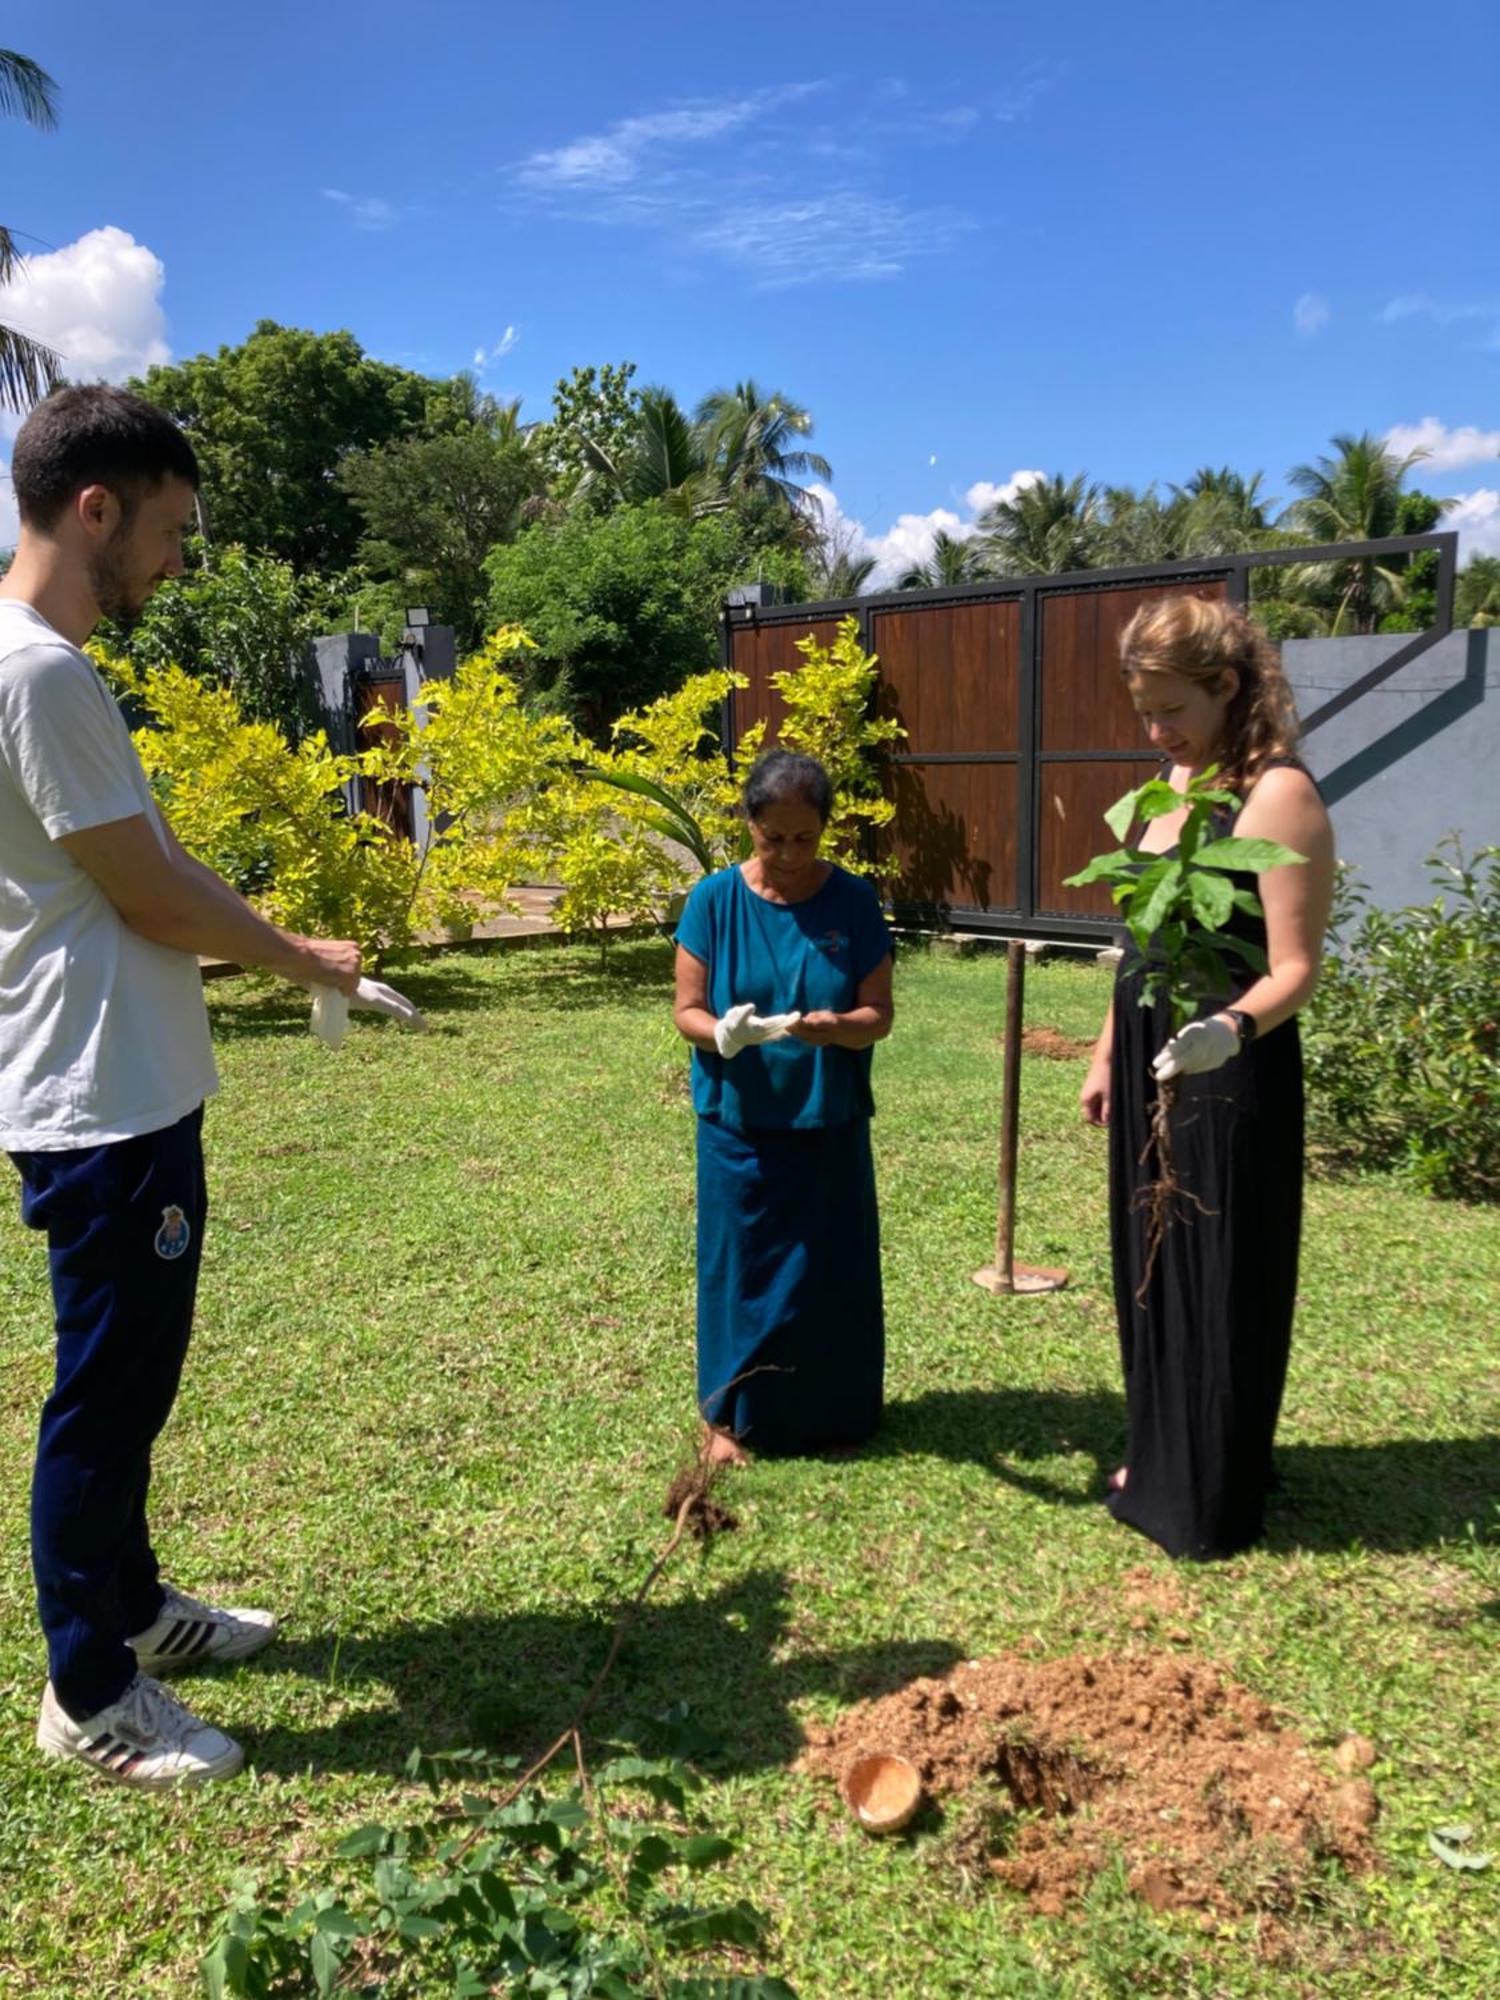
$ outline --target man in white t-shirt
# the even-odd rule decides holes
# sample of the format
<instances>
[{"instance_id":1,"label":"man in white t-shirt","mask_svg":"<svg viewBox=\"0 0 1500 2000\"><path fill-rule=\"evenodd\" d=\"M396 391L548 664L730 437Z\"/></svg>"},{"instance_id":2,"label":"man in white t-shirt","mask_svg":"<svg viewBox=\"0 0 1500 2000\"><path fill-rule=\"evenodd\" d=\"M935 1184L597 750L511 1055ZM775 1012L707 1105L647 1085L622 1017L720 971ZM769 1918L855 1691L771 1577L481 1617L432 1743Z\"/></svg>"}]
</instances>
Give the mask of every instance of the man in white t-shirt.
<instances>
[{"instance_id":1,"label":"man in white t-shirt","mask_svg":"<svg viewBox=\"0 0 1500 2000\"><path fill-rule=\"evenodd\" d=\"M32 1556L50 1667L36 1739L42 1749L144 1789L230 1776L243 1764L241 1747L192 1715L154 1677L205 1661L243 1659L275 1636L269 1612L215 1610L162 1582L149 1539L145 1512L152 1446L172 1407L188 1343L206 1210L201 1144L203 1102L217 1084L197 957L214 956L352 994L360 977L357 945L295 936L264 922L228 884L184 852L157 808L121 713L82 648L102 616L132 624L159 583L182 572L182 535L192 522L199 469L189 442L161 411L117 388L65 387L34 409L17 437L11 464L22 529L15 559L0 585L0 1143L21 1172L23 1217L47 1233L56 1321L56 1381L42 1413L32 1495Z\"/></svg>"}]
</instances>

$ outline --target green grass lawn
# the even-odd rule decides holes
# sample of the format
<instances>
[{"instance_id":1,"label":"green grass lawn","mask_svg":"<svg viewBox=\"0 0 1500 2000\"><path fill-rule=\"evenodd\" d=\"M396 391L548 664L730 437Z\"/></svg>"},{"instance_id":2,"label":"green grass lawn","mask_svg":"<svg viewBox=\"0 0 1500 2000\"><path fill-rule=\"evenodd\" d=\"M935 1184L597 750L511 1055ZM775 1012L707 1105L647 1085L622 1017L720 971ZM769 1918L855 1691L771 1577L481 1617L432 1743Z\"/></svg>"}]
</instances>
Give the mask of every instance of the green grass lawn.
<instances>
[{"instance_id":1,"label":"green grass lawn","mask_svg":"<svg viewBox=\"0 0 1500 2000\"><path fill-rule=\"evenodd\" d=\"M994 1301L970 1282L992 1250L1003 963L910 955L898 967L898 1029L875 1061L889 1332L888 1419L874 1447L852 1459L756 1465L732 1484L740 1530L675 1563L630 1638L595 1720L614 1733L682 1698L718 1744L705 1809L740 1850L719 1874L774 1918L772 1966L804 1996L1500 1994L1500 1873L1450 1874L1426 1850L1429 1827L1470 1819L1479 1845L1500 1848L1499 1223L1493 1211L1433 1205L1384 1180L1313 1182L1272 1538L1263 1550L1221 1566L1177 1568L1107 1516L1094 1497L1124 1438L1106 1259L1103 1140L1077 1120L1078 1062L1027 1061L1017 1255L1071 1268L1071 1287L1049 1299ZM405 1752L479 1742L526 1750L562 1724L598 1661L611 1614L662 1541L661 1499L692 1427L693 1134L668 1007L670 953L657 941L616 946L607 975L587 950L449 956L403 979L435 1027L425 1040L359 1024L337 1057L309 1038L299 997L240 980L210 989L224 1086L207 1119L213 1213L187 1384L159 1453L153 1518L168 1573L187 1590L280 1610L284 1640L247 1668L186 1683L201 1711L245 1740L253 1770L231 1786L162 1800L124 1794L38 1760L31 1739L42 1675L25 1552L31 1437L50 1366L45 1251L9 1210L0 1226L5 1477L0 1495L0 1992L42 2000L194 1993L198 1956L240 1870L317 1880L334 1840L361 1820L400 1816ZM1078 1918L1040 1919L1006 1890L966 1891L945 1858L943 1827L885 1845L865 1839L790 1767L802 1722L956 1660L1034 1640L1053 1652L1143 1645L1122 1579L1142 1563L1181 1585L1196 1650L1239 1676L1318 1743L1358 1729L1378 1743L1378 1868L1293 1919L1296 1965L1265 1963L1252 1922L1215 1929L1151 1914L1106 1880ZM1042 963L1028 984L1028 1020L1091 1036L1108 993L1092 965Z\"/></svg>"}]
</instances>

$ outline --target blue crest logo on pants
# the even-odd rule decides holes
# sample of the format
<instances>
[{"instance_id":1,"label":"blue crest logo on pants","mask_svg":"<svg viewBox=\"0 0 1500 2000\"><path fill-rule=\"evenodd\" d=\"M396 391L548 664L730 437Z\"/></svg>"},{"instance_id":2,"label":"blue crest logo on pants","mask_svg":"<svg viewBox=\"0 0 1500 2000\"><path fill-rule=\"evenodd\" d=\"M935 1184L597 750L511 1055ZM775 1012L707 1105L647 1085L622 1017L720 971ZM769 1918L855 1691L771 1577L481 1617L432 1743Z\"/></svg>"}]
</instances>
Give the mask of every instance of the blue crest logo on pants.
<instances>
[{"instance_id":1,"label":"blue crest logo on pants","mask_svg":"<svg viewBox=\"0 0 1500 2000\"><path fill-rule=\"evenodd\" d=\"M181 1257L191 1242L191 1228L181 1207L169 1204L163 1211L163 1218L154 1240L155 1253L164 1260L172 1261Z\"/></svg>"}]
</instances>

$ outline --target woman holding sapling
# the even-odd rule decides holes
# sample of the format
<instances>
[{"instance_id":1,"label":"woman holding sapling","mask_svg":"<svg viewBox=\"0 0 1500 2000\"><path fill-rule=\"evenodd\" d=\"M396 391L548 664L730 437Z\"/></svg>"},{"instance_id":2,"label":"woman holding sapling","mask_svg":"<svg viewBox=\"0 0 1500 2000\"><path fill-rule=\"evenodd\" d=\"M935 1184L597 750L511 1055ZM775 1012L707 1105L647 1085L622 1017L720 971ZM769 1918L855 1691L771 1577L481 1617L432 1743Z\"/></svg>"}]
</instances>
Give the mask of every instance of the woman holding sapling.
<instances>
[{"instance_id":1,"label":"woman holding sapling","mask_svg":"<svg viewBox=\"0 0 1500 2000\"><path fill-rule=\"evenodd\" d=\"M1194 862L1180 841L1210 860L1209 840L1233 837L1276 845L1221 853L1262 864L1199 889L1201 907L1222 926L1210 937L1182 918L1127 949L1080 1100L1086 1121L1109 1127L1112 1254L1129 1423L1127 1462L1110 1478L1110 1510L1175 1556L1226 1557L1260 1539L1272 1473L1271 1449L1286 1374L1296 1289L1303 1174L1303 1088L1297 1016L1314 991L1334 884L1333 832L1315 783L1296 758L1296 713L1276 650L1239 608L1183 594L1143 606L1122 635L1122 671L1151 743L1170 761L1166 779L1182 806L1156 786L1149 819L1136 832L1133 865L1143 874L1161 856ZM1188 788L1209 772L1222 801L1194 815Z\"/></svg>"},{"instance_id":2,"label":"woman holding sapling","mask_svg":"<svg viewBox=\"0 0 1500 2000\"><path fill-rule=\"evenodd\" d=\"M706 1460L742 1462L749 1449L786 1455L860 1442L876 1428L882 1408L884 1333L876 1190L870 1140L872 1047L892 1026L892 945L874 886L820 856L833 795L827 772L810 758L774 749L755 761L742 792L752 849L748 860L705 877L690 895L677 931L675 1025L693 1047L693 1092L697 1118L697 1380Z\"/></svg>"}]
</instances>

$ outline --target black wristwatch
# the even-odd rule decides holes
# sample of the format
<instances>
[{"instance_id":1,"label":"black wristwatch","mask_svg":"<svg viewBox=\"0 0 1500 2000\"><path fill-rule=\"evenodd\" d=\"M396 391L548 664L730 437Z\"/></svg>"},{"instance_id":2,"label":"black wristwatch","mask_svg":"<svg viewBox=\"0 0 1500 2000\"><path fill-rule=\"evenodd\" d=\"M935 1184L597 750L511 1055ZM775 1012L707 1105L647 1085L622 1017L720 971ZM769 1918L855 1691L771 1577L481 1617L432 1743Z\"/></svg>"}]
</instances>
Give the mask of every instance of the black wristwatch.
<instances>
[{"instance_id":1,"label":"black wristwatch","mask_svg":"<svg viewBox=\"0 0 1500 2000\"><path fill-rule=\"evenodd\" d=\"M1233 1023L1242 1049L1255 1040L1257 1033L1257 1024L1253 1016L1241 1009L1231 1007L1221 1010Z\"/></svg>"}]
</instances>

